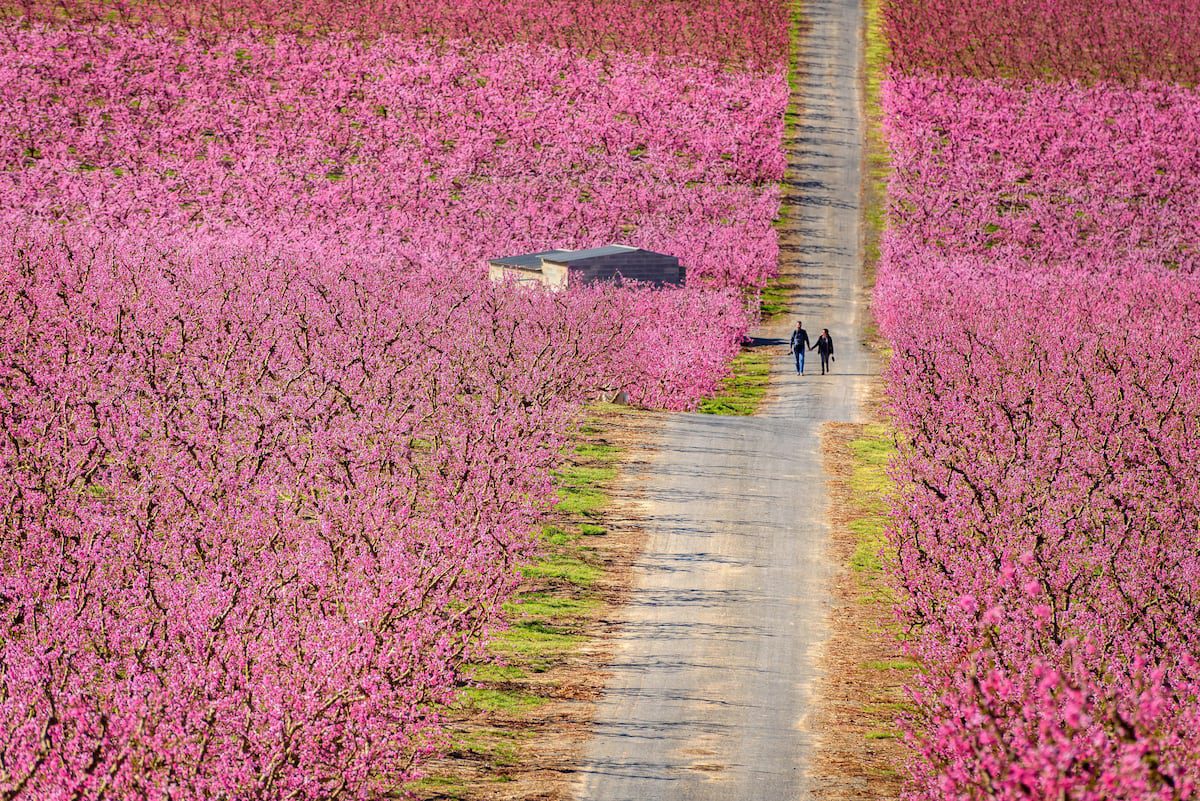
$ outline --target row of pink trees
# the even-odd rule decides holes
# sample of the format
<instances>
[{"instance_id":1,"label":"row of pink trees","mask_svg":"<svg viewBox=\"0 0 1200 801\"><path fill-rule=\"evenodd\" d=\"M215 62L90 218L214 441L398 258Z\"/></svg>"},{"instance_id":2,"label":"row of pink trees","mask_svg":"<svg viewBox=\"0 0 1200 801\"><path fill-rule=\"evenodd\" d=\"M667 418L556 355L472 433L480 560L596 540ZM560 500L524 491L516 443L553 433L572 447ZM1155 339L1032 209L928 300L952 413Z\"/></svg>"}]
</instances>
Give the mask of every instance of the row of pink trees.
<instances>
[{"instance_id":1,"label":"row of pink trees","mask_svg":"<svg viewBox=\"0 0 1200 801\"><path fill-rule=\"evenodd\" d=\"M0 459L6 479L0 491L0 610L4 618L0 707L0 796L7 798L373 798L398 787L440 743L435 705L451 700L460 663L478 653L535 546L529 532L552 497L549 478L575 407L597 389L629 387L642 402L683 406L713 386L744 328L740 301L732 295L683 290L664 299L645 290L608 288L558 295L491 286L484 279L342 261L203 238L167 253L130 238L42 233L8 240L0 272L6 291L0 305ZM663 343L685 320L706 326ZM681 358L664 364L663 346L682 349Z\"/></svg>"},{"instance_id":2,"label":"row of pink trees","mask_svg":"<svg viewBox=\"0 0 1200 801\"><path fill-rule=\"evenodd\" d=\"M1123 4L1013 2L988 7L955 2L892 4L886 12L896 58L885 91L886 126L892 152L891 215L876 292L876 316L895 349L888 384L901 441L891 542L895 552L891 568L908 649L922 667L909 686L915 709L905 722L913 754L910 799L1192 799L1200 795L1200 316L1196 221L1200 218L1200 95L1193 89L1145 79L1189 78L1197 40L1195 4L1167 2ZM1039 77L1115 80L1101 83L1038 83Z\"/></svg>"},{"instance_id":3,"label":"row of pink trees","mask_svg":"<svg viewBox=\"0 0 1200 801\"><path fill-rule=\"evenodd\" d=\"M226 34L214 42L146 30L25 27L15 23L0 27L0 205L27 216L162 230L222 227L327 238L404 263L474 264L498 255L625 240L679 255L695 278L711 285L758 287L775 272L777 185L784 168L780 144L787 88L781 72L731 72L651 57L620 55L589 59L542 47L438 46L392 37L365 43L339 36L312 41L253 33Z\"/></svg>"},{"instance_id":4,"label":"row of pink trees","mask_svg":"<svg viewBox=\"0 0 1200 801\"><path fill-rule=\"evenodd\" d=\"M891 535L901 618L913 634L909 647L923 668L911 687L916 709L909 729L917 753L911 799L997 798L1180 799L1196 797L1200 752L1200 437L1200 281L1167 274L1159 267L1126 265L1087 273L1028 273L1027 265L965 261L948 270L936 257L906 257L879 286L880 321L896 348L889 379L893 415L905 443L894 473L900 485ZM988 275L1006 265L1009 275Z\"/></svg>"},{"instance_id":5,"label":"row of pink trees","mask_svg":"<svg viewBox=\"0 0 1200 801\"><path fill-rule=\"evenodd\" d=\"M967 0L907 0L888 3L885 28L894 67L906 72L927 72L983 78L1013 78L1021 81L1094 80L1136 83L1146 79L1191 84L1200 80L1200 2L1196 0L994 0L984 3Z\"/></svg>"},{"instance_id":6,"label":"row of pink trees","mask_svg":"<svg viewBox=\"0 0 1200 801\"><path fill-rule=\"evenodd\" d=\"M743 296L773 274L785 83L778 59L754 49L785 38L775 3L665 4L654 17L596 15L592 4L381 4L27 3L0 28L0 265L0 321L0 497L0 799L371 799L395 793L444 742L437 709L453 698L464 661L479 657L536 546L533 531L553 497L550 478L579 407L599 391L625 390L635 404L688 409L718 384L748 325ZM690 267L688 288L598 287L553 294L488 284L482 270L485 257L619 240L676 253ZM575 55L547 44L578 44Z\"/></svg>"},{"instance_id":7,"label":"row of pink trees","mask_svg":"<svg viewBox=\"0 0 1200 801\"><path fill-rule=\"evenodd\" d=\"M205 37L223 31L262 30L277 33L296 33L312 38L334 33L350 33L359 37L395 36L436 41L463 39L486 45L506 45L518 41L590 55L637 51L744 66L775 67L785 63L788 50L788 6L776 0L452 0L245 0L233 4L216 0L3 0L0 15L41 23L154 25Z\"/></svg>"}]
</instances>

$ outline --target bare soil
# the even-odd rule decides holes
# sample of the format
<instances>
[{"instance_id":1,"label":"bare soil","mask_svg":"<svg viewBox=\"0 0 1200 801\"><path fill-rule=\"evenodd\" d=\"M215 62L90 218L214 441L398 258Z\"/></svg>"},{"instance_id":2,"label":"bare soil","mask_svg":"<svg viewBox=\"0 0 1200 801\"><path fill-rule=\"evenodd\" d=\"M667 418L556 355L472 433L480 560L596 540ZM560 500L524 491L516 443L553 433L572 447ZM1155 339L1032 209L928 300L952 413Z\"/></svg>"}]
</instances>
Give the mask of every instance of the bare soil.
<instances>
[{"instance_id":1,"label":"bare soil","mask_svg":"<svg viewBox=\"0 0 1200 801\"><path fill-rule=\"evenodd\" d=\"M820 700L813 727L820 733L811 768L814 797L823 801L879 801L898 798L906 752L894 723L900 705L904 702L901 686L907 671L884 667L904 660L895 638L891 604L877 596L882 586L882 576L854 570L850 564L858 541L849 524L863 516L861 501L852 495L850 481L855 465L850 443L864 435L866 423L828 423L823 430L824 461L829 477L831 526L831 556L839 567L832 582L831 636L824 654L824 675L816 694Z\"/></svg>"}]
</instances>

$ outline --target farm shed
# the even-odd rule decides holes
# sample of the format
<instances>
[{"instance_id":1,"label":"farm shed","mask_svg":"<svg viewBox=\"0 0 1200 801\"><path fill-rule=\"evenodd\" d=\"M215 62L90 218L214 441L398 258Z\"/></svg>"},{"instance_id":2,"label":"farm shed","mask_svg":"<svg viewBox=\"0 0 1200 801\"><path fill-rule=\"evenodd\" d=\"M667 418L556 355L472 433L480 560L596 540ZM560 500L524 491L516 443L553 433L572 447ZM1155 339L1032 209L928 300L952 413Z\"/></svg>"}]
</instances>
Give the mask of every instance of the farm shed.
<instances>
[{"instance_id":1,"label":"farm shed","mask_svg":"<svg viewBox=\"0 0 1200 801\"><path fill-rule=\"evenodd\" d=\"M685 270L676 257L630 246L614 244L606 246L580 250L554 250L489 260L489 277L495 281L513 279L520 283L538 283L555 290L624 278L659 285L682 285L685 280Z\"/></svg>"}]
</instances>

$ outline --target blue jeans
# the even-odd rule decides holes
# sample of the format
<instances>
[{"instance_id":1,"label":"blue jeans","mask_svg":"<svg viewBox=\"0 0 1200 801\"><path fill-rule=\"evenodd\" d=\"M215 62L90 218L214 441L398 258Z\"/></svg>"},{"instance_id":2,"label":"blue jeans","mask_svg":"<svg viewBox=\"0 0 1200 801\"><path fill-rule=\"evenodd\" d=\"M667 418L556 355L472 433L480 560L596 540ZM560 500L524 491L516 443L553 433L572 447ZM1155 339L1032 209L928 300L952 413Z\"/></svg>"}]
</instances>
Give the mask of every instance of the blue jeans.
<instances>
[{"instance_id":1,"label":"blue jeans","mask_svg":"<svg viewBox=\"0 0 1200 801\"><path fill-rule=\"evenodd\" d=\"M795 360L797 373L804 373L805 357L805 351L803 347L801 347L795 350Z\"/></svg>"}]
</instances>

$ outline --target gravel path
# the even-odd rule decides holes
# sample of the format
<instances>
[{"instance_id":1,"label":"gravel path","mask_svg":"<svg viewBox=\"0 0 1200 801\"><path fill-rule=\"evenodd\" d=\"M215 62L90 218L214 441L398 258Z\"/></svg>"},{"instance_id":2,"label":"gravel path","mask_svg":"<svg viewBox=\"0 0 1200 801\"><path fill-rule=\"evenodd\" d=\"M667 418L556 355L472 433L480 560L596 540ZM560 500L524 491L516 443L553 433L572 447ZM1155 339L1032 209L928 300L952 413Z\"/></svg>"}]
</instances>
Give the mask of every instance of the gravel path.
<instances>
[{"instance_id":1,"label":"gravel path","mask_svg":"<svg viewBox=\"0 0 1200 801\"><path fill-rule=\"evenodd\" d=\"M864 134L860 80L862 12L858 0L804 0L804 16L809 25L801 53L800 122L788 147L794 173L785 199L789 221L783 236L783 271L793 285L793 315L755 333L763 344L785 340L799 314L814 340L822 327L829 327L836 343L836 373L822 378L812 352L807 376L800 379L778 346L772 393L761 415L749 418L677 415L668 421L656 460L624 478L635 486L649 530L646 550L635 569L635 591L623 615L612 672L574 789L579 801L671 801L675 799L768 800L809 798L804 766L816 734L807 728L821 649L828 635L828 522L819 440L821 422L858 419L877 365L861 343L868 313L861 285L862 245L859 206Z\"/></svg>"}]
</instances>

